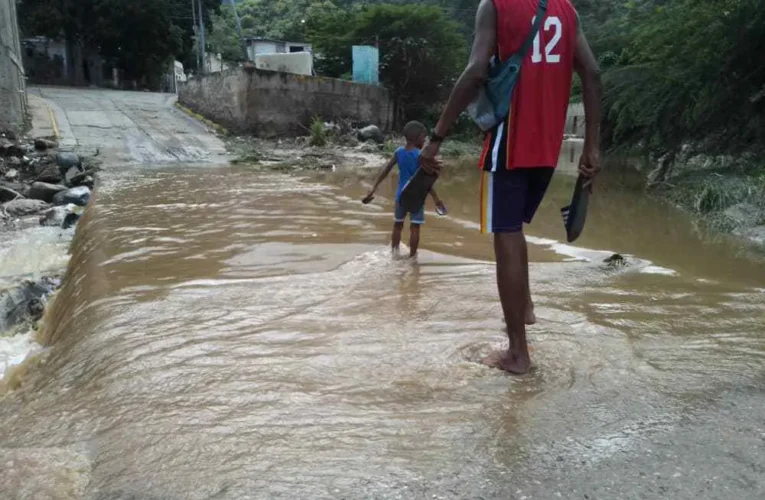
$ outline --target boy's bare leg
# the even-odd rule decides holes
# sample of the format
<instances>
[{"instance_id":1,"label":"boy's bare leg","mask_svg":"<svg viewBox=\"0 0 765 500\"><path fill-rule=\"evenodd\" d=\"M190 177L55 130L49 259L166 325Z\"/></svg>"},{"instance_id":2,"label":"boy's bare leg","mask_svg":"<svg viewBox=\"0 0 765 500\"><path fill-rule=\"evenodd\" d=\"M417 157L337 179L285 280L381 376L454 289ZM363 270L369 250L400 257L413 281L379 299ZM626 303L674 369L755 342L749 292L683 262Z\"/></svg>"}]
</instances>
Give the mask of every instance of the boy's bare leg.
<instances>
[{"instance_id":1,"label":"boy's bare leg","mask_svg":"<svg viewBox=\"0 0 765 500\"><path fill-rule=\"evenodd\" d=\"M404 226L404 222L395 222L393 228L391 245L394 253L398 253L400 245L403 230Z\"/></svg>"},{"instance_id":2,"label":"boy's bare leg","mask_svg":"<svg viewBox=\"0 0 765 500\"><path fill-rule=\"evenodd\" d=\"M526 286L526 298L527 296L525 315L525 325L534 325L537 321L534 311L534 306L530 289L528 255L528 246L524 236L523 254Z\"/></svg>"},{"instance_id":3,"label":"boy's bare leg","mask_svg":"<svg viewBox=\"0 0 765 500\"><path fill-rule=\"evenodd\" d=\"M420 237L420 224L416 224L412 223L410 227L410 257L415 257L417 253L419 245Z\"/></svg>"},{"instance_id":4,"label":"boy's bare leg","mask_svg":"<svg viewBox=\"0 0 765 500\"><path fill-rule=\"evenodd\" d=\"M488 357L484 363L515 374L524 374L529 371L531 363L526 340L525 321L528 299L527 274L528 276L527 259L523 257L526 246L525 238L522 232L514 233L499 233L494 235L494 242L497 265L497 279L499 294L508 330L509 347L507 351Z\"/></svg>"}]
</instances>

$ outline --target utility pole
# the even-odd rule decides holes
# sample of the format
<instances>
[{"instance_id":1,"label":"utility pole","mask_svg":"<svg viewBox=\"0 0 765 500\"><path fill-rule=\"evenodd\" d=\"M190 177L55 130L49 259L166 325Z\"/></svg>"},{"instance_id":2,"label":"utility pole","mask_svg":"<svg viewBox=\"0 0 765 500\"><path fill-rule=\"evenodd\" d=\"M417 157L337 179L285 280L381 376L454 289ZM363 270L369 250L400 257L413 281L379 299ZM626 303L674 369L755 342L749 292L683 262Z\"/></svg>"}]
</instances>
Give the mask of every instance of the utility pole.
<instances>
[{"instance_id":1,"label":"utility pole","mask_svg":"<svg viewBox=\"0 0 765 500\"><path fill-rule=\"evenodd\" d=\"M230 0L230 1L235 18L237 31L239 36L244 56L245 61L249 60L249 55L247 49L246 43L243 36L242 31L240 18L236 7L235 0Z\"/></svg>"},{"instance_id":2,"label":"utility pole","mask_svg":"<svg viewBox=\"0 0 765 500\"><path fill-rule=\"evenodd\" d=\"M202 67L201 74L206 74L207 70L206 65L206 50L205 35L204 12L203 7L202 0L198 0L199 16L200 38L202 61Z\"/></svg>"},{"instance_id":3,"label":"utility pole","mask_svg":"<svg viewBox=\"0 0 765 500\"><path fill-rule=\"evenodd\" d=\"M198 36L198 30L196 10L196 0L191 0L194 38L197 67L197 72L201 72L201 68L200 49L199 51L200 46Z\"/></svg>"}]
</instances>

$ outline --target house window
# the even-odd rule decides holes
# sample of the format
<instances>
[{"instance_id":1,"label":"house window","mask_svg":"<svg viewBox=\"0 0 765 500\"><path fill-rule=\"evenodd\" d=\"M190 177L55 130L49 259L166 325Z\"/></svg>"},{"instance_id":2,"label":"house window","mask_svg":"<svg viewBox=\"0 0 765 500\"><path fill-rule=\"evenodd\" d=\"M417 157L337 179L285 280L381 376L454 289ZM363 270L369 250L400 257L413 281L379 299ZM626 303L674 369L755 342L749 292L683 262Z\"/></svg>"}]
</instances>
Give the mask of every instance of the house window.
<instances>
[{"instance_id":1,"label":"house window","mask_svg":"<svg viewBox=\"0 0 765 500\"><path fill-rule=\"evenodd\" d=\"M303 46L290 46L289 48L289 52L292 53L296 53L303 52L305 51Z\"/></svg>"}]
</instances>

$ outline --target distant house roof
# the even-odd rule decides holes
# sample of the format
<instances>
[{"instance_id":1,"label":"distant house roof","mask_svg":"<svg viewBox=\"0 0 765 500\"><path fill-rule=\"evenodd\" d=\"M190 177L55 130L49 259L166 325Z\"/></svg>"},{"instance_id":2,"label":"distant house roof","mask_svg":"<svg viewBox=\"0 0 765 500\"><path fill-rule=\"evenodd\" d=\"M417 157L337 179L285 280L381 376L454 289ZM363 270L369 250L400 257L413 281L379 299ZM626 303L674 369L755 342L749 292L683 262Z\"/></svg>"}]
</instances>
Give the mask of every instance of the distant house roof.
<instances>
[{"instance_id":1,"label":"distant house roof","mask_svg":"<svg viewBox=\"0 0 765 500\"><path fill-rule=\"evenodd\" d=\"M273 38L255 37L245 36L244 38L247 43L254 42L258 42L277 43L281 44L304 45L311 45L303 42L294 42L283 40L271 39Z\"/></svg>"}]
</instances>

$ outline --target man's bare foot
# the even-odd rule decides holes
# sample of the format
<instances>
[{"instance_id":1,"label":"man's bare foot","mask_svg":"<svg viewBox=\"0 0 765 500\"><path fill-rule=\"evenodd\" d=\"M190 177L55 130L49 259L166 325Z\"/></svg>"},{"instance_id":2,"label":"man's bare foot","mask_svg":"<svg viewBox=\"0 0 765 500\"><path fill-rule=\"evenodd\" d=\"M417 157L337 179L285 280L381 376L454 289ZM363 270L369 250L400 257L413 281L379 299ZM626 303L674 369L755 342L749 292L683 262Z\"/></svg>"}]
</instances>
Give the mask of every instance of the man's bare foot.
<instances>
[{"instance_id":1,"label":"man's bare foot","mask_svg":"<svg viewBox=\"0 0 765 500\"><path fill-rule=\"evenodd\" d=\"M528 355L524 356L517 355L508 351L500 351L491 354L483 360L483 364L495 368L505 371L512 374L521 375L528 373L531 367L530 359Z\"/></svg>"},{"instance_id":2,"label":"man's bare foot","mask_svg":"<svg viewBox=\"0 0 765 500\"><path fill-rule=\"evenodd\" d=\"M532 325L536 324L537 320L536 316L535 315L533 306L529 307L527 307L525 314L525 324L528 325Z\"/></svg>"}]
</instances>

